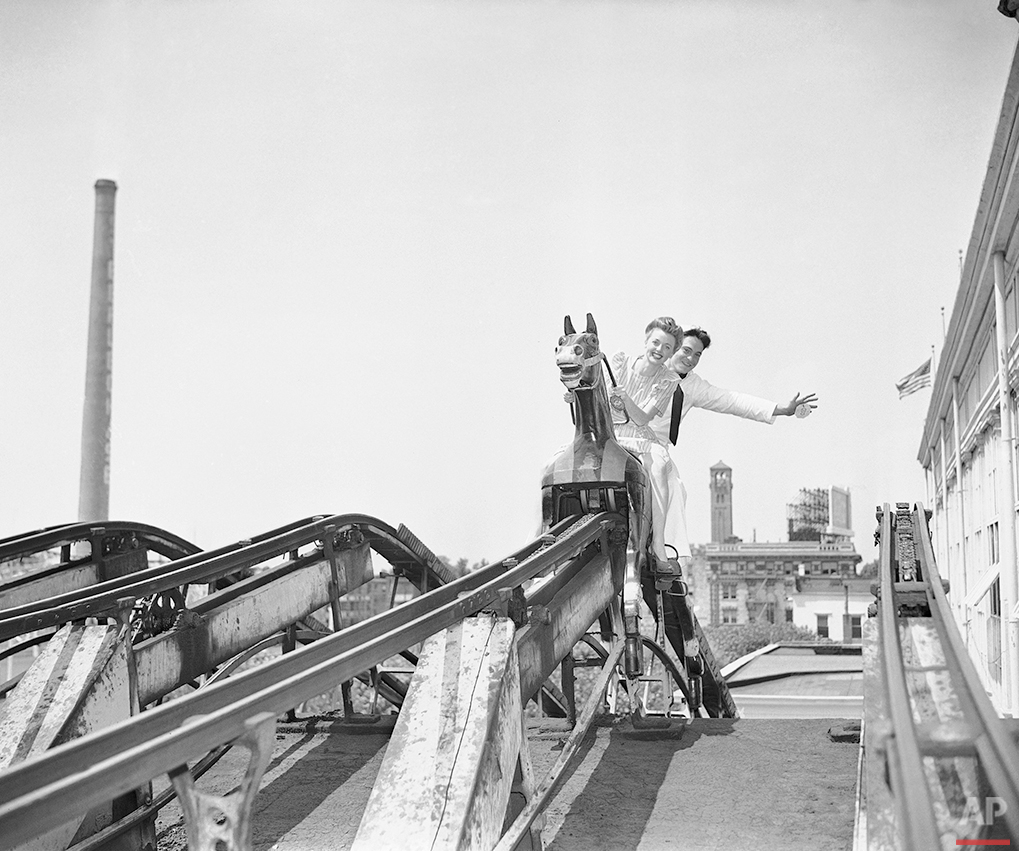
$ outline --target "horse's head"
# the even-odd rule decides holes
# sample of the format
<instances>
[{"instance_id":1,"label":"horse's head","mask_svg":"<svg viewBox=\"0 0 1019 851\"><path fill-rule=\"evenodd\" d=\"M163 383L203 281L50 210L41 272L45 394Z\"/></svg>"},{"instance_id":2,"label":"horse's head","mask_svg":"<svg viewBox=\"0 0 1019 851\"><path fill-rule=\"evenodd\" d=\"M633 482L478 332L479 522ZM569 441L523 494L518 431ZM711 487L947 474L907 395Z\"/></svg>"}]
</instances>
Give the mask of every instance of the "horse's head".
<instances>
[{"instance_id":1,"label":"horse's head","mask_svg":"<svg viewBox=\"0 0 1019 851\"><path fill-rule=\"evenodd\" d=\"M577 333L568 314L564 320L564 335L559 339L556 351L556 363L559 368L561 381L570 390L590 388L602 381L602 373L601 364L603 357L600 349L596 325L592 315L588 312L586 331L581 333Z\"/></svg>"}]
</instances>

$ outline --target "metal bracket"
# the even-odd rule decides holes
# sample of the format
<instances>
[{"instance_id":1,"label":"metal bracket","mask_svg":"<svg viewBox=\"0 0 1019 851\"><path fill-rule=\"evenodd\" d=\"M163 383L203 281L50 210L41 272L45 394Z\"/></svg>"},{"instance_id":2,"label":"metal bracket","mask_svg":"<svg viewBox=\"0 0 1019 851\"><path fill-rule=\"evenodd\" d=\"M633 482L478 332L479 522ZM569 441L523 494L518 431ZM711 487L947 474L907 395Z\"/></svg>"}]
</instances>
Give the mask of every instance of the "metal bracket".
<instances>
[{"instance_id":1,"label":"metal bracket","mask_svg":"<svg viewBox=\"0 0 1019 851\"><path fill-rule=\"evenodd\" d=\"M362 545L367 540L362 530L356 526L351 526L340 531L336 536L336 545L341 549L351 549Z\"/></svg>"},{"instance_id":2,"label":"metal bracket","mask_svg":"<svg viewBox=\"0 0 1019 851\"><path fill-rule=\"evenodd\" d=\"M339 631L342 627L339 600L341 593L341 578L340 567L335 556L334 543L337 528L333 525L327 525L324 530L322 541L324 554L329 564L331 577L330 598L329 603L333 621L332 625L333 631ZM342 587L346 586L345 575Z\"/></svg>"},{"instance_id":3,"label":"metal bracket","mask_svg":"<svg viewBox=\"0 0 1019 851\"><path fill-rule=\"evenodd\" d=\"M518 586L513 588L507 601L507 615L514 623L517 628L523 627L529 622L529 618L527 602L522 587Z\"/></svg>"},{"instance_id":4,"label":"metal bracket","mask_svg":"<svg viewBox=\"0 0 1019 851\"><path fill-rule=\"evenodd\" d=\"M502 617L511 617L510 607L514 592L511 588L505 587L497 590L495 599L492 600L490 604L475 613L478 615L484 615ZM468 592L461 592L457 597L464 597L468 596Z\"/></svg>"},{"instance_id":5,"label":"metal bracket","mask_svg":"<svg viewBox=\"0 0 1019 851\"><path fill-rule=\"evenodd\" d=\"M249 851L251 847L251 816L254 798L265 770L271 758L275 743L276 718L270 713L262 713L249 719L245 725L245 732L233 744L246 747L251 753L249 764L239 789L224 796L220 796L198 791L195 787L194 780L186 763L169 773L184 814L189 851Z\"/></svg>"},{"instance_id":6,"label":"metal bracket","mask_svg":"<svg viewBox=\"0 0 1019 851\"><path fill-rule=\"evenodd\" d=\"M89 542L91 550L90 560L95 566L97 576L100 582L109 578L105 575L104 553L103 552L103 539L105 535L105 527L102 526L90 527L89 534Z\"/></svg>"}]
</instances>

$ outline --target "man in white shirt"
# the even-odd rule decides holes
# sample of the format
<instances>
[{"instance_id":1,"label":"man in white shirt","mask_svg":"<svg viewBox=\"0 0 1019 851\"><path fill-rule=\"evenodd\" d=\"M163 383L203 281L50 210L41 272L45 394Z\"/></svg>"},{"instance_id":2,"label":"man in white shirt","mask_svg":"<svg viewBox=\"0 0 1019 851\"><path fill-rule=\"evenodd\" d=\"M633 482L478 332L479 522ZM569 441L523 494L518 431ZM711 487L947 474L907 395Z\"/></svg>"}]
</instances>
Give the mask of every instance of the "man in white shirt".
<instances>
[{"instance_id":1,"label":"man in white shirt","mask_svg":"<svg viewBox=\"0 0 1019 851\"><path fill-rule=\"evenodd\" d=\"M807 416L816 406L817 398L815 394L796 395L784 406L765 399L741 392L718 388L694 373L703 352L710 346L711 340L707 332L697 326L686 331L676 353L669 361L670 368L679 374L681 379L674 393L672 402L662 416L656 417L649 425L663 445L676 445L680 423L690 409L694 407L771 424L780 416ZM686 535L685 520L686 488L681 484L673 487L674 497L682 501L682 511L668 511L667 516L671 522L682 522L684 527L681 532L666 528L666 539L671 540L673 534Z\"/></svg>"},{"instance_id":2,"label":"man in white shirt","mask_svg":"<svg viewBox=\"0 0 1019 851\"><path fill-rule=\"evenodd\" d=\"M669 361L669 367L681 376L668 409L649 423L659 441L669 449L669 444L676 445L680 423L688 410L695 407L771 424L779 416L807 416L816 406L817 397L813 394L796 394L788 404L782 405L748 394L716 387L694 373L703 351L710 346L710 336L701 328L695 327L686 331L676 353ZM687 605L682 583L665 576L657 576L658 584L643 583L644 600L658 620L656 591L666 591L661 601L665 618L664 631L677 653L686 657L687 672L692 676L700 676L699 643L694 634L692 615ZM665 540L688 540L685 523L686 490L673 459L673 479L670 484L670 506L666 514ZM688 570L689 556L680 555L677 559L680 575ZM679 500L678 511L671 500Z\"/></svg>"},{"instance_id":3,"label":"man in white shirt","mask_svg":"<svg viewBox=\"0 0 1019 851\"><path fill-rule=\"evenodd\" d=\"M662 443L675 445L680 423L690 409L695 407L771 424L779 416L794 416L800 408L799 416L803 417L816 407L817 396L813 394L796 395L785 406L745 393L718 388L694 373L703 352L710 346L711 340L707 332L697 327L685 331L679 348L668 364L681 378L668 411L649 424ZM677 411L675 403L681 399L681 408Z\"/></svg>"}]
</instances>

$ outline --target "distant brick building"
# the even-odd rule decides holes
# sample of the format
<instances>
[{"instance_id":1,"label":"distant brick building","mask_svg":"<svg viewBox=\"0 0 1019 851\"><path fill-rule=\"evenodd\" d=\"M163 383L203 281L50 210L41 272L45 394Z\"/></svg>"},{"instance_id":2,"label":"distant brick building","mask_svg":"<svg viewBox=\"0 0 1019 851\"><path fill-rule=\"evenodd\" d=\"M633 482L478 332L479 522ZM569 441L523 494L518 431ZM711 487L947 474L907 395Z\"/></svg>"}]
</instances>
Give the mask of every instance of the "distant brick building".
<instances>
[{"instance_id":1,"label":"distant brick building","mask_svg":"<svg viewBox=\"0 0 1019 851\"><path fill-rule=\"evenodd\" d=\"M700 619L710 624L789 623L816 631L821 636L840 641L859 639L867 608L873 597L870 591L871 580L857 576L857 565L863 560L846 534L818 534L819 540L793 540L785 542L744 542L732 535L732 468L720 462L711 468L710 488L712 504L711 542L694 549L694 562L689 579L695 609Z\"/></svg>"}]
</instances>

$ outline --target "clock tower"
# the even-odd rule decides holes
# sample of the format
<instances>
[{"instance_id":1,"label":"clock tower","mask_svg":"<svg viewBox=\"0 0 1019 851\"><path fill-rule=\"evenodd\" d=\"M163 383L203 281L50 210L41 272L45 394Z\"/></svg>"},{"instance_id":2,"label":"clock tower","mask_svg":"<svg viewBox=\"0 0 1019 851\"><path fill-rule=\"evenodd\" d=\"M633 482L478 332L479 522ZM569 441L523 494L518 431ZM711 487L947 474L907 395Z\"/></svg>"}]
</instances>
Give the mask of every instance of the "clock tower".
<instances>
[{"instance_id":1,"label":"clock tower","mask_svg":"<svg viewBox=\"0 0 1019 851\"><path fill-rule=\"evenodd\" d=\"M710 469L711 513L711 542L716 543L724 543L732 537L732 483L731 478L732 468L720 461Z\"/></svg>"}]
</instances>

